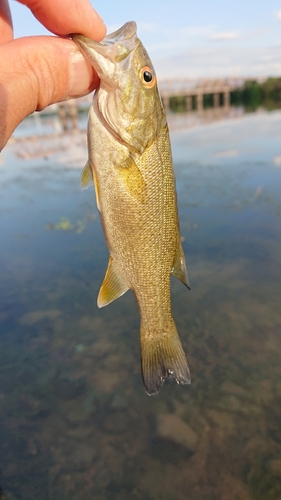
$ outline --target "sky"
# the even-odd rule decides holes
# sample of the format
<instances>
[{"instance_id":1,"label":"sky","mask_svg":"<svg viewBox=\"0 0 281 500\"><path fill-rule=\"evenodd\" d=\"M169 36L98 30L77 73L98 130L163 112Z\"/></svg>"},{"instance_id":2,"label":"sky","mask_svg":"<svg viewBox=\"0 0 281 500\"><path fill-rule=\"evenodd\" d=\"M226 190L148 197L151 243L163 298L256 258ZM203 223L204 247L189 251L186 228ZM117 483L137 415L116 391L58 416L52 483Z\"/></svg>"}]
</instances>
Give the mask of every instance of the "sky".
<instances>
[{"instance_id":1,"label":"sky","mask_svg":"<svg viewBox=\"0 0 281 500\"><path fill-rule=\"evenodd\" d=\"M281 0L172 0L168 1L164 0L96 0L91 2L108 27L108 34L132 19L137 22L139 35L151 58L159 79L176 78L210 78L238 76L251 77L281 76ZM48 34L47 30L36 21L28 9L14 0L9 0L13 18L15 37Z\"/></svg>"}]
</instances>

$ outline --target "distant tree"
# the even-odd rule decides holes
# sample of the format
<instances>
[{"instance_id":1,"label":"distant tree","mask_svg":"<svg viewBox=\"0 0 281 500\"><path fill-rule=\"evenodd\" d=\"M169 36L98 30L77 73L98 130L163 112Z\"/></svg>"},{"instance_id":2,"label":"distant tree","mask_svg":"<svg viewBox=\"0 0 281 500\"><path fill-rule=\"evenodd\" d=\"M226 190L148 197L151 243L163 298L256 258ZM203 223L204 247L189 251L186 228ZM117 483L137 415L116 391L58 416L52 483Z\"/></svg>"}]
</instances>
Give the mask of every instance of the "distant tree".
<instances>
[{"instance_id":1,"label":"distant tree","mask_svg":"<svg viewBox=\"0 0 281 500\"><path fill-rule=\"evenodd\" d=\"M263 107L268 110L281 108L281 77L271 77L262 83L255 80L247 80L242 87L231 92L230 101L231 105L236 106L244 106L247 111L254 111L261 107ZM170 109L174 112L187 112L186 97L184 96L176 96L170 98ZM213 94L207 94L203 96L203 107L206 108L213 107ZM192 109L196 109L195 97L193 95L192 102ZM222 96L220 95L219 103L222 105Z\"/></svg>"}]
</instances>

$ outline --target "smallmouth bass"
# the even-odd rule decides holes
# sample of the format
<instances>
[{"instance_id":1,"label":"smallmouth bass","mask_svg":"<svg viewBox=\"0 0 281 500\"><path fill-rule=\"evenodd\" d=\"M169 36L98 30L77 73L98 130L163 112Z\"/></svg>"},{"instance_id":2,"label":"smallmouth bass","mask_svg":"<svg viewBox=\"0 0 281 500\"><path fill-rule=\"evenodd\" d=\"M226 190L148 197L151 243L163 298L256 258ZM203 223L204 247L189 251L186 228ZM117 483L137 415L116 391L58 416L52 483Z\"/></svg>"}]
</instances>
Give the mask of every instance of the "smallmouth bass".
<instances>
[{"instance_id":1,"label":"smallmouth bass","mask_svg":"<svg viewBox=\"0 0 281 500\"><path fill-rule=\"evenodd\" d=\"M110 256L107 270L98 295L98 307L104 307L131 289L136 299L140 314L140 340L142 375L147 394L155 394L168 376L180 384L190 384L190 374L186 359L171 312L170 274L174 275L189 288L185 260L180 237L176 195L169 135L165 114L158 91L155 72L149 56L137 36L135 22L129 22L99 43L81 35L73 35L73 39L100 77L100 85L95 93L89 114L88 131L88 148L89 160L81 174L81 184L83 188L94 182L97 204Z\"/></svg>"}]
</instances>

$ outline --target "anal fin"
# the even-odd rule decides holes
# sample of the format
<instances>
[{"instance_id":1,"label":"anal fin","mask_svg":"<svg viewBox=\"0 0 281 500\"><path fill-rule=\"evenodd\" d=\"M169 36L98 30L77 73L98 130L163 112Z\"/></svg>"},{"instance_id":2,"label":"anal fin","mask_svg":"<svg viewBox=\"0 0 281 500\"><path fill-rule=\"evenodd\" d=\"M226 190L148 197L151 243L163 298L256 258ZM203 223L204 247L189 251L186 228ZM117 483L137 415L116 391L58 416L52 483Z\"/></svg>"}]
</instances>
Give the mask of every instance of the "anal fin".
<instances>
[{"instance_id":1,"label":"anal fin","mask_svg":"<svg viewBox=\"0 0 281 500\"><path fill-rule=\"evenodd\" d=\"M186 263L184 254L181 241L179 239L179 244L178 249L176 253L171 273L183 283L187 288L191 289L189 283L187 272Z\"/></svg>"},{"instance_id":2,"label":"anal fin","mask_svg":"<svg viewBox=\"0 0 281 500\"><path fill-rule=\"evenodd\" d=\"M129 289L128 285L125 283L111 256L110 256L107 270L102 284L98 295L97 304L99 308L103 307L107 305L121 296Z\"/></svg>"}]
</instances>

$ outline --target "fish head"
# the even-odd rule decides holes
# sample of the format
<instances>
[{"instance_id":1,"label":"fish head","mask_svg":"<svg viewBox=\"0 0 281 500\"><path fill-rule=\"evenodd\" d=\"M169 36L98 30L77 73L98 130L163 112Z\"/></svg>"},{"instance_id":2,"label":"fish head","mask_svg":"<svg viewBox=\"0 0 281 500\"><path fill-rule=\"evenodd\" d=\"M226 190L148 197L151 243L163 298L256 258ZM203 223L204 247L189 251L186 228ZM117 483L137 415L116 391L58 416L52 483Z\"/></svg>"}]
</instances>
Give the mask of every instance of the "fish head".
<instances>
[{"instance_id":1,"label":"fish head","mask_svg":"<svg viewBox=\"0 0 281 500\"><path fill-rule=\"evenodd\" d=\"M73 35L73 39L78 45L83 54L89 61L99 76L101 84L95 94L93 105L97 110L104 124L113 136L121 143L127 146L130 151L142 154L145 149L154 142L166 121L160 97L158 91L155 71L147 52L136 34L136 23L132 21L127 23L115 32L105 37L102 42L97 42L81 35Z\"/></svg>"}]
</instances>

